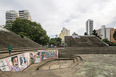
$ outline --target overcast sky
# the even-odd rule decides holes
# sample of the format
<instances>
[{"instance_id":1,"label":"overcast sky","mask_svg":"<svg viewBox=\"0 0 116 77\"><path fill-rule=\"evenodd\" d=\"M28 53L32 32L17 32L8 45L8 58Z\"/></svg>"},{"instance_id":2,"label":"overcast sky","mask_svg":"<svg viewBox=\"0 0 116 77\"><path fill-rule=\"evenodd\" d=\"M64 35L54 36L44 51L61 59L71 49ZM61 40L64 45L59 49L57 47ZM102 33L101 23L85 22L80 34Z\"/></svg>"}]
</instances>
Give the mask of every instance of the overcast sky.
<instances>
[{"instance_id":1,"label":"overcast sky","mask_svg":"<svg viewBox=\"0 0 116 77\"><path fill-rule=\"evenodd\" d=\"M0 25L4 25L5 23L5 12L8 10L16 10L18 12L20 10L27 10L29 11L33 21L35 21L41 24L43 28L47 31L47 34L51 37L55 37L56 33L58 36L64 26L65 27L70 30L71 34L74 32L78 33L79 35L83 35L85 31L86 27L85 28L85 23L88 19L92 19L94 22L94 29L98 29L102 26L100 25L106 25L108 27L112 27L116 28L116 0L0 0Z\"/></svg>"}]
</instances>

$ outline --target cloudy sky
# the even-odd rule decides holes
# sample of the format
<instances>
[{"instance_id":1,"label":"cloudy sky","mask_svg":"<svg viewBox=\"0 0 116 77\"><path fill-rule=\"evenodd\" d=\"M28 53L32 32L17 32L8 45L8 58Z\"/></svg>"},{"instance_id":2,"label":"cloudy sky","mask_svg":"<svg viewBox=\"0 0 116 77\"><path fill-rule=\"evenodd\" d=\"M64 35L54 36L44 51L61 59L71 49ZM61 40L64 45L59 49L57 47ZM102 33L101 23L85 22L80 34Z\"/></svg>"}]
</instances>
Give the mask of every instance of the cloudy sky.
<instances>
[{"instance_id":1,"label":"cloudy sky","mask_svg":"<svg viewBox=\"0 0 116 77\"><path fill-rule=\"evenodd\" d=\"M20 10L28 10L30 13L33 21L40 23L45 30L46 30L48 35L51 37L55 37L56 33L58 36L64 26L65 27L70 30L71 34L74 32L78 33L79 35L83 35L85 31L85 22L89 19L95 20L94 21L94 29L98 29L102 26L100 25L106 25L108 27L112 27L116 28L116 0L0 0L0 25L4 25L5 23L5 12L8 10L16 10L18 12Z\"/></svg>"}]
</instances>

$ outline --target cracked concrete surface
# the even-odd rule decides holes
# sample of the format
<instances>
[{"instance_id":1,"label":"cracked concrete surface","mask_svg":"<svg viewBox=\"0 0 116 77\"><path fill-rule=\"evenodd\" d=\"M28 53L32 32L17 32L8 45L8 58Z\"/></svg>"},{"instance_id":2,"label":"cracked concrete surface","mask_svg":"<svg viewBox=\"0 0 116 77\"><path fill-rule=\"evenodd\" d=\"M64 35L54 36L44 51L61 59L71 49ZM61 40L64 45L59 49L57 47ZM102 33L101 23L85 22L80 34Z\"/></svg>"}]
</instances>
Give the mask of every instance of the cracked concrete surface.
<instances>
[{"instance_id":1,"label":"cracked concrete surface","mask_svg":"<svg viewBox=\"0 0 116 77\"><path fill-rule=\"evenodd\" d=\"M0 72L0 77L116 77L116 54L77 54L80 55L83 59L84 60L73 68L66 68L60 69L56 69L54 68L58 67L57 62L58 61L54 62L53 62L50 64L54 63L56 64L50 67L55 69L46 70L34 70L32 69L36 69L38 65L39 64L32 65L29 67L30 68L22 72ZM69 63L66 65L70 64L70 62L66 62ZM48 64L49 66L49 63ZM65 66L65 63L64 64Z\"/></svg>"},{"instance_id":2,"label":"cracked concrete surface","mask_svg":"<svg viewBox=\"0 0 116 77\"><path fill-rule=\"evenodd\" d=\"M73 62L73 60L58 60L50 62L47 63L43 66L38 69L41 70L45 70L56 69L60 69L72 67L74 66L74 64L77 65L74 63Z\"/></svg>"},{"instance_id":3,"label":"cracked concrete surface","mask_svg":"<svg viewBox=\"0 0 116 77\"><path fill-rule=\"evenodd\" d=\"M88 60L84 63L83 67L81 67L81 69L77 71L75 75L78 77L78 76L85 77L116 77L116 54L94 54L90 56Z\"/></svg>"}]
</instances>

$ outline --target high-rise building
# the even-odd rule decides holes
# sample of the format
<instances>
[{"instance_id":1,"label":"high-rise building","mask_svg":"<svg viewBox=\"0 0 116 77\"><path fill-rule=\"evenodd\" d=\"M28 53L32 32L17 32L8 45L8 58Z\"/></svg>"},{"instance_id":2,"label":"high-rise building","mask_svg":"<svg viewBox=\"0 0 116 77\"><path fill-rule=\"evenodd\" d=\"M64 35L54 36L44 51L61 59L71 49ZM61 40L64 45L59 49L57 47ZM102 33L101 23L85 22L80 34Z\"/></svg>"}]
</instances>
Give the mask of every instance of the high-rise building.
<instances>
[{"instance_id":1,"label":"high-rise building","mask_svg":"<svg viewBox=\"0 0 116 77\"><path fill-rule=\"evenodd\" d=\"M112 28L109 28L105 27L105 25L101 26L101 28L97 30L96 31L98 35L99 36L103 39L107 39L112 42L116 42L116 41L113 36L113 35L116 30L116 29Z\"/></svg>"},{"instance_id":2,"label":"high-rise building","mask_svg":"<svg viewBox=\"0 0 116 77\"><path fill-rule=\"evenodd\" d=\"M10 10L6 12L6 22L9 21L15 21L16 19L17 17L18 19L18 15L16 11L14 10Z\"/></svg>"},{"instance_id":3,"label":"high-rise building","mask_svg":"<svg viewBox=\"0 0 116 77\"><path fill-rule=\"evenodd\" d=\"M32 21L30 14L28 11L29 10L20 10L19 13L19 18L22 19L26 19Z\"/></svg>"},{"instance_id":4,"label":"high-rise building","mask_svg":"<svg viewBox=\"0 0 116 77\"><path fill-rule=\"evenodd\" d=\"M93 27L93 20L89 19L86 21L86 32L88 35L92 35Z\"/></svg>"},{"instance_id":5,"label":"high-rise building","mask_svg":"<svg viewBox=\"0 0 116 77\"><path fill-rule=\"evenodd\" d=\"M62 39L62 43L64 43L64 40L65 36L70 36L70 30L68 30L63 27L63 30L62 28L60 35L59 33L59 37Z\"/></svg>"}]
</instances>

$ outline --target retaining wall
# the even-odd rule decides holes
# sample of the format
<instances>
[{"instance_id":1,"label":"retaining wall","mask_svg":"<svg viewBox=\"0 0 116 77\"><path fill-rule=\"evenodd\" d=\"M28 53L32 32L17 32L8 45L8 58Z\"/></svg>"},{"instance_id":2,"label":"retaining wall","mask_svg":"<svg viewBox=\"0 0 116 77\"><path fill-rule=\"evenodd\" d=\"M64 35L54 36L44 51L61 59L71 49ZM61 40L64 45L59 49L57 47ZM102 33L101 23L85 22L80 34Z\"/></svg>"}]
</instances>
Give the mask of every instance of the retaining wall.
<instances>
[{"instance_id":1,"label":"retaining wall","mask_svg":"<svg viewBox=\"0 0 116 77\"><path fill-rule=\"evenodd\" d=\"M69 58L76 54L116 54L116 46L110 46L108 47L67 47L63 49L59 49L58 58Z\"/></svg>"},{"instance_id":2,"label":"retaining wall","mask_svg":"<svg viewBox=\"0 0 116 77\"><path fill-rule=\"evenodd\" d=\"M58 58L58 50L39 50L36 52L29 52L17 55L5 58L1 59L0 60L0 69L3 71L15 71L13 72L18 71L22 71L26 68L31 64L36 63L38 63L43 62L41 61L45 59Z\"/></svg>"}]
</instances>

